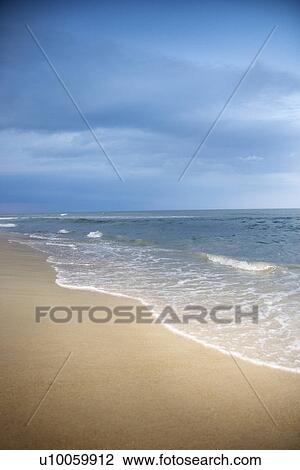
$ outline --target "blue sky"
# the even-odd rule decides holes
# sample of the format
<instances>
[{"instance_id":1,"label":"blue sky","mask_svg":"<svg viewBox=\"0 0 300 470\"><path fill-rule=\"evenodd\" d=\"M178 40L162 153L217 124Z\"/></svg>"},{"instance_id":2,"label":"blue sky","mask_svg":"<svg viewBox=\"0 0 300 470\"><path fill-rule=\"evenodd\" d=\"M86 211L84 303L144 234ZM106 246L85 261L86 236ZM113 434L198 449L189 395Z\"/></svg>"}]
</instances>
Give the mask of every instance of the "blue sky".
<instances>
[{"instance_id":1,"label":"blue sky","mask_svg":"<svg viewBox=\"0 0 300 470\"><path fill-rule=\"evenodd\" d=\"M127 210L300 207L300 71L299 66L300 8L295 1L242 1L124 1L56 2L15 2L0 9L0 57L2 74L0 80L1 113L0 119L0 212ZM190 157L274 24L277 29L257 62L245 80L182 182L176 182ZM122 184L113 172L26 29L25 23L30 25L124 179Z\"/></svg>"}]
</instances>

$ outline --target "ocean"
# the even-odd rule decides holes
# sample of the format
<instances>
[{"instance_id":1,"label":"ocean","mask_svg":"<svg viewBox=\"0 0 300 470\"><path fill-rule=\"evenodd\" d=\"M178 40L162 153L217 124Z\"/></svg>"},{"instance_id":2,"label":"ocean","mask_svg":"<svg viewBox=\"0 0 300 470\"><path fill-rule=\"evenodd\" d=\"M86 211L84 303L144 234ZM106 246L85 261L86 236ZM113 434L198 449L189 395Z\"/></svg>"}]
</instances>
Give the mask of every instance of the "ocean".
<instances>
[{"instance_id":1,"label":"ocean","mask_svg":"<svg viewBox=\"0 0 300 470\"><path fill-rule=\"evenodd\" d=\"M254 362L300 373L300 209L274 210L224 210L178 211L73 213L68 214L4 215L0 216L0 232L10 232L10 238L27 244L48 254L48 260L56 270L58 283L63 286L93 288L115 294L133 297L154 308L158 314L167 305L171 306L181 319L186 306L203 306L210 312L215 306L240 306L243 311L249 311L254 304L258 307L258 323L253 323L250 317L242 319L241 323L217 323L208 316L206 324L196 320L165 325L175 333L186 336L193 340ZM219 315L232 318L231 311Z\"/></svg>"}]
</instances>

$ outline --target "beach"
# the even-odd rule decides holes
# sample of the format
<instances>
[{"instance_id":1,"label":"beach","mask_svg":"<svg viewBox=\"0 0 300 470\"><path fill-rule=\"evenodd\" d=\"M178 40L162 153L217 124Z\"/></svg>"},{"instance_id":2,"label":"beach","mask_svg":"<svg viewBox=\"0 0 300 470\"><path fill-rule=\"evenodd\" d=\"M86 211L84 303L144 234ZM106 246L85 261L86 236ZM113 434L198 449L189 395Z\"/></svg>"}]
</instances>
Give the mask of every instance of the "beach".
<instances>
[{"instance_id":1,"label":"beach","mask_svg":"<svg viewBox=\"0 0 300 470\"><path fill-rule=\"evenodd\" d=\"M42 318L40 323L35 323L35 306L73 306L99 305L103 306L132 305L132 299L94 292L60 287L55 283L56 274L43 253L16 242L8 243L9 235L0 235L0 287L1 291L0 334L1 361L0 416L0 449L300 449L300 374L254 364L207 347L172 332L161 324L97 324L87 321L60 324L51 322L48 317Z\"/></svg>"}]
</instances>

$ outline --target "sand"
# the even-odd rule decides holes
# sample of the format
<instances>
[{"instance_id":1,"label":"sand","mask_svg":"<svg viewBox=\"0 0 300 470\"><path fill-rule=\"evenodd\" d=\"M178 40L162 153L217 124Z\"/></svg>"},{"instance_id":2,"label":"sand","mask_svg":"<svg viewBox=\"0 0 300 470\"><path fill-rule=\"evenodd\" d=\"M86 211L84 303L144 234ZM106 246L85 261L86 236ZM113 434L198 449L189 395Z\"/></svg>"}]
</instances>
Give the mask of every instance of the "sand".
<instances>
[{"instance_id":1,"label":"sand","mask_svg":"<svg viewBox=\"0 0 300 470\"><path fill-rule=\"evenodd\" d=\"M46 318L39 323L35 323L35 306L40 305L133 305L129 299L85 291L63 288L55 284L55 272L43 254L24 245L9 242L2 236L0 240L0 300L0 374L1 378L0 399L0 448L6 449L300 449L300 375L253 364L221 353L173 333L162 325L120 324L95 324L85 319L80 325L76 321L66 324L56 324Z\"/></svg>"}]
</instances>

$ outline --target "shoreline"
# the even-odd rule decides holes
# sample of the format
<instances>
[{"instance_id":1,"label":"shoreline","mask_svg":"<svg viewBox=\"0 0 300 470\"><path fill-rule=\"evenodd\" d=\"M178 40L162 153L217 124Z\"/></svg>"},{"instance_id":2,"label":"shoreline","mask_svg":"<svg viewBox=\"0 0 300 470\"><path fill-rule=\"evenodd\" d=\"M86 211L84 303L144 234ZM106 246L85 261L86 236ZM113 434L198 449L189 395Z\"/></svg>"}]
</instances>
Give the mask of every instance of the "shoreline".
<instances>
[{"instance_id":1,"label":"shoreline","mask_svg":"<svg viewBox=\"0 0 300 470\"><path fill-rule=\"evenodd\" d=\"M240 353L228 351L227 350L197 338L190 334L177 329L167 324L163 324L163 326L174 334L180 336L196 343L203 347L210 348L222 354L229 356L233 356L241 360L257 366L280 370L287 373L300 374L300 369L287 367L272 363L267 363L261 360L247 357ZM113 292L91 286L77 286L60 282L56 276L55 282L59 286L63 288L74 290L89 291L114 297L123 298L127 300L132 300L133 303L139 303L143 305L146 305L145 301L141 298L134 298L122 293ZM30 245L24 241L22 239L21 235L17 233L17 237L20 237L20 240L10 240L9 237L15 235L11 233L7 232L3 235L6 235L5 239L10 243L19 243L39 252L45 254L45 262L49 264L56 274L60 271L49 259L49 256L47 256L47 252L36 247ZM4 234L1 232L0 237Z\"/></svg>"},{"instance_id":2,"label":"shoreline","mask_svg":"<svg viewBox=\"0 0 300 470\"><path fill-rule=\"evenodd\" d=\"M298 397L300 382L300 375L264 366L258 367L248 361L238 359L239 364L260 397L260 402L229 355L203 345L156 325L90 325L85 322L79 325L55 325L48 321L36 325L33 321L34 305L117 305L121 298L102 293L62 287L56 284L56 273L45 260L45 254L22 243L9 243L0 236L0 247L2 262L1 279L1 371L4 381L0 394L2 430L1 448L110 448L147 449L164 448L168 449L251 448L300 448L299 424L300 420L300 407ZM73 356L33 421L25 432L25 424L61 363L71 349ZM266 411L270 411L276 424L272 423Z\"/></svg>"}]
</instances>

